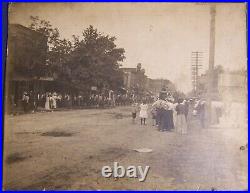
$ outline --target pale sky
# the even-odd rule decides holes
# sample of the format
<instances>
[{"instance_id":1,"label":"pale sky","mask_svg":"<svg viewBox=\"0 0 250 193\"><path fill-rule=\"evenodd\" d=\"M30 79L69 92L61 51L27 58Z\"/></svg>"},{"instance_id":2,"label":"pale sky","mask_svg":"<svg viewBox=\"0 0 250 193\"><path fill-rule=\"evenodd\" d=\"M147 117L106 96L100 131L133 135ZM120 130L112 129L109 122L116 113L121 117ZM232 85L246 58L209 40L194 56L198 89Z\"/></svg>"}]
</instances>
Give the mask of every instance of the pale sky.
<instances>
[{"instance_id":1,"label":"pale sky","mask_svg":"<svg viewBox=\"0 0 250 193\"><path fill-rule=\"evenodd\" d=\"M157 3L18 3L10 5L9 23L17 23L27 26L30 24L29 15L38 16L42 19L49 20L53 26L59 29L61 37L71 39L71 35L81 35L81 32L91 24L101 32L117 37L116 43L118 47L124 47L126 59L123 63L123 67L136 67L136 64L140 62L146 71L146 75L151 78L165 78L171 80L176 84L177 88L185 92L191 90L191 51L199 51L203 52L202 68L201 72L207 70L208 66L210 22L209 4ZM237 3L232 4L226 3L216 5L216 28L215 65L220 65L232 70L246 68L247 61L246 50L246 5Z\"/></svg>"}]
</instances>

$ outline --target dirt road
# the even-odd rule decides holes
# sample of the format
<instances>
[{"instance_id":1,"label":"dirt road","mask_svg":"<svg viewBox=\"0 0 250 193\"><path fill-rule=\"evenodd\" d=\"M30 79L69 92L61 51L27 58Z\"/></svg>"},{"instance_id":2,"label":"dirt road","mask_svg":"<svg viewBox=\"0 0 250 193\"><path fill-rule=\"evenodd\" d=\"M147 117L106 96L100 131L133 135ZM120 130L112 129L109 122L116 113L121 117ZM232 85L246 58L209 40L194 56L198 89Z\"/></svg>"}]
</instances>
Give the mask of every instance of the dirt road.
<instances>
[{"instance_id":1,"label":"dirt road","mask_svg":"<svg viewBox=\"0 0 250 193\"><path fill-rule=\"evenodd\" d=\"M11 190L85 190L124 189L122 190L143 189L157 190L161 189L170 190L210 190L214 188L218 190L242 190L247 189L247 149L240 151L240 146L247 144L247 129L220 128L201 129L191 121L187 135L180 135L174 132L159 132L152 126L151 121L145 126L132 123L129 107L119 107L114 109L96 110L78 110L44 113L40 113L6 117L4 169L4 189ZM113 166L114 161L119 162L120 165L151 166L145 182L140 182L136 179L130 178L105 178L101 176L101 170L104 165ZM132 150L136 148L150 148L154 151L150 153L138 153Z\"/></svg>"}]
</instances>

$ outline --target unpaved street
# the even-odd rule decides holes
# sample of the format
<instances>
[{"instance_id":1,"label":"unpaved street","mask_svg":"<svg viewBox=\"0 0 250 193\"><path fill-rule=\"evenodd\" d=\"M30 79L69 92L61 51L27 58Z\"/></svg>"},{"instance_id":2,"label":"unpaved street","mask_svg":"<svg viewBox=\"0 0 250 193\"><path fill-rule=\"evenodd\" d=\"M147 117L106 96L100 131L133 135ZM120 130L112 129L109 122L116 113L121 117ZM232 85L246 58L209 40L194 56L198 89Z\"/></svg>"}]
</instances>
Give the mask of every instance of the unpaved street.
<instances>
[{"instance_id":1,"label":"unpaved street","mask_svg":"<svg viewBox=\"0 0 250 193\"><path fill-rule=\"evenodd\" d=\"M247 129L225 128L200 129L194 122L190 123L187 135L180 135L174 132L158 132L149 119L146 126L139 125L139 119L136 124L132 124L129 107L117 107L117 108L100 110L95 109L63 111L48 113L39 113L16 116L7 116L5 122L5 138L4 185L5 189L18 190L62 190L67 189L80 190L122 189L126 190L139 189L147 189L156 190L160 189L175 190L210 190L214 188L218 190L242 190L247 189L247 149L240 151L240 146L247 144ZM113 166L114 161L119 162L120 165L151 166L145 182L139 182L138 179L126 178L118 179L101 177L101 168L106 165ZM132 150L137 148L148 148L153 149L152 153L139 153Z\"/></svg>"}]
</instances>

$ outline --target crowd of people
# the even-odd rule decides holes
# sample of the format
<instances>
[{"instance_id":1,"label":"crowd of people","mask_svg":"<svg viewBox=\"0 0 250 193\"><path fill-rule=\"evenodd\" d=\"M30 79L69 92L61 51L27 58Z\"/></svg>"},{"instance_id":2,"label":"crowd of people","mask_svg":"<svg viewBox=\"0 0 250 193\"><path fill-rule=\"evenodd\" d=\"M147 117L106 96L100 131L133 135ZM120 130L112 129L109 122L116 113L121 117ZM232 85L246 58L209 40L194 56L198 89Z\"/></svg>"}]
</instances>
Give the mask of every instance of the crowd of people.
<instances>
[{"instance_id":1,"label":"crowd of people","mask_svg":"<svg viewBox=\"0 0 250 193\"><path fill-rule=\"evenodd\" d=\"M201 100L183 99L175 99L171 96L165 97L159 97L155 99L151 96L145 97L141 100L131 95L117 94L110 97L110 95L96 94L85 95L63 94L55 92L37 93L32 91L28 92L23 92L21 103L21 109L26 113L30 112L34 112L42 110L47 111L53 111L59 108L109 108L117 106L123 106L132 105L132 119L135 123L138 111L141 125L145 125L148 118L152 116L153 125L157 127L160 132L175 130L176 132L184 134L187 133L188 117L189 112L192 111L193 115L198 117L201 123L201 127L205 128L205 102ZM13 97L11 97L11 112L13 112L16 105ZM142 101L140 105L134 101Z\"/></svg>"},{"instance_id":2,"label":"crowd of people","mask_svg":"<svg viewBox=\"0 0 250 193\"><path fill-rule=\"evenodd\" d=\"M144 101L140 105L137 103L132 103L132 120L134 124L137 116L137 112L139 112L139 116L141 125L146 125L146 121L150 116L153 121L153 126L156 126L160 132L169 131L175 131L181 134L186 134L188 129L188 116L191 111L193 116L197 116L200 121L202 129L205 127L205 100L197 100L193 101L192 99L175 99L171 96L166 98L161 97L157 98L155 102L151 106Z\"/></svg>"},{"instance_id":3,"label":"crowd of people","mask_svg":"<svg viewBox=\"0 0 250 193\"><path fill-rule=\"evenodd\" d=\"M141 125L145 125L149 117L151 117L154 125L162 132L167 131L175 131L182 134L186 134L188 129L188 116L190 113L199 120L202 128L206 128L206 104L205 100L195 99L177 99L172 97L171 95L167 97L159 97L155 99L151 96L145 97L141 100L131 95L117 94L110 97L110 95L99 94L81 95L63 94L55 92L37 93L32 91L28 92L23 92L21 103L21 107L25 113L34 112L41 110L49 111L53 111L59 108L109 108L117 106L123 106L132 105L132 119L135 124L138 111ZM215 108L217 122L222 114L221 105L216 105L221 108ZM13 96L11 96L11 112L14 112L16 104ZM134 101L142 101L140 105Z\"/></svg>"},{"instance_id":4,"label":"crowd of people","mask_svg":"<svg viewBox=\"0 0 250 193\"><path fill-rule=\"evenodd\" d=\"M63 93L54 92L36 93L32 91L24 91L21 99L21 103L18 102L12 94L10 97L10 112L13 113L17 108L21 109L24 113L40 111L53 111L57 109L72 108L110 108L116 106L120 106L131 105L132 101L136 100L135 96L126 94L117 94L113 95L105 94L96 94L98 93L90 94L73 94ZM152 102L151 97L147 97L147 102Z\"/></svg>"}]
</instances>

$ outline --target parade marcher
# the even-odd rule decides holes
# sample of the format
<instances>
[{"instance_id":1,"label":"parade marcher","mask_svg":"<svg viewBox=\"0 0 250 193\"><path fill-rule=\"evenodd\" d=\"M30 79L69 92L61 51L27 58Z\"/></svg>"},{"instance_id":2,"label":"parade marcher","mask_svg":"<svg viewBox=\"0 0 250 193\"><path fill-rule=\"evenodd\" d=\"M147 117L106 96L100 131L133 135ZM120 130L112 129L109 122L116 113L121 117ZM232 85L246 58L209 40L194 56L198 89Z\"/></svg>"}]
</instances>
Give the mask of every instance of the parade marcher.
<instances>
[{"instance_id":1,"label":"parade marcher","mask_svg":"<svg viewBox=\"0 0 250 193\"><path fill-rule=\"evenodd\" d=\"M147 113L148 109L148 105L147 105L145 100L143 100L143 102L140 106L140 115L139 115L141 119L141 125L144 124L145 125L146 124L146 120L148 117L148 111Z\"/></svg>"},{"instance_id":2,"label":"parade marcher","mask_svg":"<svg viewBox=\"0 0 250 193\"><path fill-rule=\"evenodd\" d=\"M177 114L176 129L177 133L184 134L188 133L187 132L187 125L185 117L185 108L184 104L183 104L181 99L179 99L178 104L176 107Z\"/></svg>"}]
</instances>

